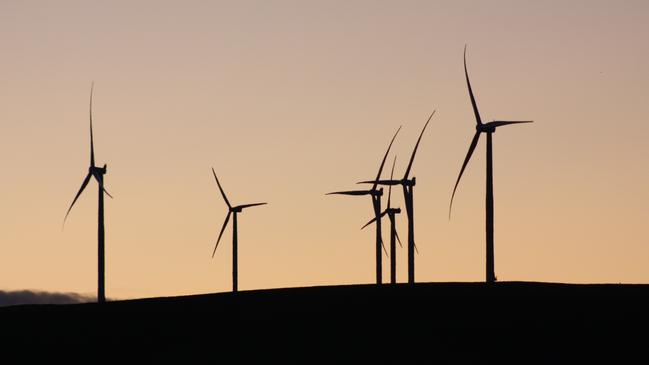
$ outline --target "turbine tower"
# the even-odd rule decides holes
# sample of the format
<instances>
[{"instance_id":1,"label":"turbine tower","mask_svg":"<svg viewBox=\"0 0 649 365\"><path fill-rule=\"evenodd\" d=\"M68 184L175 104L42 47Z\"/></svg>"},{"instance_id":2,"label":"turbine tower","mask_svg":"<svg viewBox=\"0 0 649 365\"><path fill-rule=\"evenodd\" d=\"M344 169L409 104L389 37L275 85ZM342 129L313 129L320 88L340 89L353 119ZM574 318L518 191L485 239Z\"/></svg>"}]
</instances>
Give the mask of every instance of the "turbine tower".
<instances>
[{"instance_id":1,"label":"turbine tower","mask_svg":"<svg viewBox=\"0 0 649 365\"><path fill-rule=\"evenodd\" d=\"M464 51L464 64L465 76L472 106L476 121L476 132L470 144L469 149L462 166L455 184L449 206L449 220L450 218L453 200L457 188L464 171L477 145L479 138L482 133L486 134L487 141L486 150L486 208L486 282L491 283L496 281L494 255L494 215L493 192L493 169L492 146L492 135L496 130L497 127L513 124L532 123L532 121L495 121L483 123L480 116L469 79L466 63L466 45Z\"/></svg>"},{"instance_id":2,"label":"turbine tower","mask_svg":"<svg viewBox=\"0 0 649 365\"><path fill-rule=\"evenodd\" d=\"M90 166L87 174L80 188L66 213L63 224L64 224L73 206L90 181L91 177L94 177L98 184L98 293L97 297L98 303L105 303L105 259L104 252L105 248L104 225L104 201L103 196L105 194L112 198L112 196L105 190L103 177L107 171L107 166L105 163L102 168L95 166L93 133L92 114L92 100L94 84L91 84L89 115L90 125Z\"/></svg>"},{"instance_id":3,"label":"turbine tower","mask_svg":"<svg viewBox=\"0 0 649 365\"><path fill-rule=\"evenodd\" d=\"M232 256L233 261L232 268L233 292L238 292L238 236L237 215L243 211L243 209L256 206L264 205L268 204L266 202L240 205L233 207L228 200L213 168L211 168L219 189L228 208L228 212L220 232L215 246L213 251L212 258L213 258L223 233L229 221L231 214L233 217L233 237L232 235L233 247Z\"/></svg>"},{"instance_id":4,"label":"turbine tower","mask_svg":"<svg viewBox=\"0 0 649 365\"><path fill-rule=\"evenodd\" d=\"M373 211L377 222L376 227L376 280L377 284L382 284L382 255L381 251L383 246L381 227L381 222L379 217L381 214L381 197L383 193L383 189L377 189L377 184L375 183L370 190L364 190L342 191L329 193L325 195L348 195L357 196L370 195L372 199ZM389 152L394 141L401 128L400 126L394 135L382 160L375 181L379 180Z\"/></svg>"},{"instance_id":5,"label":"turbine tower","mask_svg":"<svg viewBox=\"0 0 649 365\"><path fill-rule=\"evenodd\" d=\"M414 238L414 203L413 190L416 183L416 177L409 178L410 171L412 167L417 150L424 132L435 112L434 110L423 127L413 151L408 165L403 178L400 180L384 180L366 181L359 182L359 184L375 184L392 186L393 185L402 185L404 194L404 199L406 207L406 211L408 222L408 283L415 283L415 254L416 246Z\"/></svg>"}]
</instances>

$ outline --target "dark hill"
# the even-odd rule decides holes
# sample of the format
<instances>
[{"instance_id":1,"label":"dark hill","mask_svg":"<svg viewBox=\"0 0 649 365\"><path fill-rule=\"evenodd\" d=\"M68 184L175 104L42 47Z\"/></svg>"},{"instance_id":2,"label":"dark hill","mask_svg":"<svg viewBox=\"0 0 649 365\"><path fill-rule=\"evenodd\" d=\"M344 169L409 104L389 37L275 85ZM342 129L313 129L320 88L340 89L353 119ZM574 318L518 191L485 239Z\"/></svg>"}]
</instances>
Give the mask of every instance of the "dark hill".
<instances>
[{"instance_id":1,"label":"dark hill","mask_svg":"<svg viewBox=\"0 0 649 365\"><path fill-rule=\"evenodd\" d=\"M104 304L30 305L0 308L1 341L5 349L29 347L57 352L67 349L81 349L115 354L124 353L158 357L169 355L196 356L208 354L223 359L238 358L287 359L305 363L326 361L331 363L393 359L398 362L416 357L434 362L443 359L452 362L483 363L498 360L512 360L524 363L560 363L590 360L614 361L627 356L649 356L649 285L619 285L609 284L583 285L513 282L493 283L424 283L413 285L353 285L246 291L241 292L117 301Z\"/></svg>"}]
</instances>

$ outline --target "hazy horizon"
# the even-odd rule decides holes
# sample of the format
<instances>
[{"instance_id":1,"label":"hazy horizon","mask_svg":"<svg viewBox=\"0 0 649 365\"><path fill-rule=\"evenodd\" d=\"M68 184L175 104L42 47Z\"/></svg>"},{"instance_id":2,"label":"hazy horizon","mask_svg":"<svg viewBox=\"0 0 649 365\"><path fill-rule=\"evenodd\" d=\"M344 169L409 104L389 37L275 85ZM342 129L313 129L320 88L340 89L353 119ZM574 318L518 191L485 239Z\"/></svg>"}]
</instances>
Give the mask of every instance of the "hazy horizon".
<instances>
[{"instance_id":1,"label":"hazy horizon","mask_svg":"<svg viewBox=\"0 0 649 365\"><path fill-rule=\"evenodd\" d=\"M2 60L0 159L3 171L0 193L0 290L97 293L97 185L93 180L72 210L63 231L60 225L89 165L88 104L90 85L94 80L94 134L97 165L107 164L106 187L115 198L106 200L106 295L112 299L230 291L231 285L231 226L226 231L213 260L210 255L227 211L210 170L213 166L232 203L269 202L239 215L239 286L240 290L333 284L374 282L374 231L360 229L372 216L370 198L324 196L327 192L357 188L354 182L373 178L389 141L398 126L403 125L388 161L397 154L396 176L401 176L418 135L430 112L437 110L421 142L411 175L415 176L416 268L418 281L484 281L485 141L482 137L455 196L452 219L448 221L448 201L475 127L462 64L463 47L468 44L467 64L482 119L534 120L533 124L503 128L494 134L495 264L498 280L580 283L649 283L649 233L645 226L649 212L649 112L646 107L649 96L649 4L645 1L492 1L404 1L341 1L95 2L67 1L59 2L3 2L0 6L0 42L4 47ZM398 248L398 282L406 281L406 249ZM393 205L404 208L401 188L393 190ZM397 221L400 238L407 237L405 213ZM384 280L389 277L388 258L384 256ZM388 239L387 219L382 237Z\"/></svg>"}]
</instances>

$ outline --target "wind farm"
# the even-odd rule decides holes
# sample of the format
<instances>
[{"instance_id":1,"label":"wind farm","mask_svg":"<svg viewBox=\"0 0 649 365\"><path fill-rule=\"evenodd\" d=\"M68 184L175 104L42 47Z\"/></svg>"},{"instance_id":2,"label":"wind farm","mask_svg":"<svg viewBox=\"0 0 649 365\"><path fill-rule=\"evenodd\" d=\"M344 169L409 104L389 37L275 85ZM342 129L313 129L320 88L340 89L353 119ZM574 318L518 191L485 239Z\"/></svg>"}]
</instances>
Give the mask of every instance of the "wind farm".
<instances>
[{"instance_id":1,"label":"wind farm","mask_svg":"<svg viewBox=\"0 0 649 365\"><path fill-rule=\"evenodd\" d=\"M382 219L386 215L388 216L390 223L390 254L389 252L390 260L390 283L395 285L396 281L396 241L398 241L400 246L402 245L396 229L396 215L401 213L401 208L393 208L391 205L392 185L389 185L388 190L388 197L386 209L377 217L372 219L361 228L362 229ZM391 171L390 180L392 180L394 175L394 169L396 162L396 157L395 155Z\"/></svg>"},{"instance_id":2,"label":"wind farm","mask_svg":"<svg viewBox=\"0 0 649 365\"><path fill-rule=\"evenodd\" d=\"M381 220L381 197L383 193L383 189L377 189L385 162L392 146L401 128L399 127L392 138L380 164L378 172L370 190L362 190L340 191L328 193L326 195L339 195L360 196L369 195L372 199L372 205L376 224L376 237L375 241L376 247L376 284L382 284L382 274L383 270L382 265L382 254L381 249L385 249L382 237Z\"/></svg>"},{"instance_id":3,"label":"wind farm","mask_svg":"<svg viewBox=\"0 0 649 365\"><path fill-rule=\"evenodd\" d=\"M92 353L91 361L208 361L234 363L642 363L649 304L649 188L648 67L649 2L563 2L559 7L541 2L468 2L284 1L92 2L77 3L9 2L0 3L0 39L3 45L0 127L0 348L8 362L27 362L40 355L58 363Z\"/></svg>"},{"instance_id":4,"label":"wind farm","mask_svg":"<svg viewBox=\"0 0 649 365\"><path fill-rule=\"evenodd\" d=\"M403 177L401 180L381 180L379 176L375 181L362 181L361 184L368 184L393 186L394 185L402 185L403 189L405 203L408 222L408 283L415 283L415 254L416 246L414 236L414 203L413 190L416 183L416 177L409 178L410 173L416 154L420 142L425 130L435 113L435 109L429 117L422 129L411 156ZM376 223L379 223L378 218Z\"/></svg>"},{"instance_id":5,"label":"wind farm","mask_svg":"<svg viewBox=\"0 0 649 365\"><path fill-rule=\"evenodd\" d=\"M91 86L89 107L90 161L88 172L64 217L63 224L92 178L98 183L98 272L97 303L43 306L45 313L37 306L10 306L0 310L0 316L11 330L20 333L18 325L38 326L33 318L50 326L59 326L58 321L64 321L71 325L62 338L77 342L91 344L77 334L93 330L85 327L88 318L96 318L101 313L112 320L102 322L103 332L99 335L102 341L119 341L122 326L128 321L135 330L129 337L137 342L146 337L154 343L166 343L171 339L186 349L209 345L197 336L197 330L179 319L190 313L191 323L201 321L212 309L229 310L229 316L211 324L238 336L245 336L250 330L259 331L268 326L274 329L274 339L262 341L266 345L278 343L279 337L299 343L304 340L294 334L304 331L306 317L309 329L321 328L316 338L320 341L336 333L336 328L360 320L364 326L360 334L375 341L379 330L374 320L388 313L384 325L392 335L403 330L410 334L419 333L433 325L457 336L459 327L475 331L490 326L494 334L515 342L509 331L513 329L537 341L570 323L568 328L589 341L593 341L592 334L620 330L621 323L649 323L649 319L644 310L649 301L649 286L602 285L598 286L506 281L496 284L494 252L494 200L492 135L497 128L509 125L533 123L527 120L483 122L470 81L467 66L465 45L463 59L464 79L468 91L470 107L476 122L476 130L452 190L448 213L449 220L459 183L476 148L481 134L486 134L486 283L432 282L416 283L415 278L415 255L418 251L415 241L414 187L418 183L412 169L424 135L437 110L433 110L420 130L402 177L395 180L396 154L392 159L389 180L381 176L402 126L397 127L383 155L375 178L356 183L372 186L368 189L336 191L325 195L366 196L371 197L373 217L361 229L375 225L375 284L331 285L263 290L239 290L239 260L238 217L245 209L268 204L266 202L232 205L213 167L212 172L220 196L227 207L227 212L212 251L213 259L228 225L232 221L232 291L227 293L128 300L107 300L105 286L105 252L104 195L112 197L105 189L104 182L107 166L98 167L95 160L95 146L93 128L93 82ZM399 217L407 220L407 279L400 283L397 274L397 241L401 247L397 222ZM527 309L536 311L535 324L522 326L508 315L524 315L507 303L513 297L523 300ZM466 317L467 303L486 301L490 303L489 311L503 318L496 324L486 317ZM607 315L599 315L596 321L588 318L602 312L604 307L627 311L628 315L620 322ZM402 217L402 209L393 205L392 187L402 186L406 216ZM39 345L56 343L46 331L45 337L17 336L22 341L36 341ZM383 285L383 252L390 258L390 285ZM401 311L417 314L422 318L401 323L394 315ZM384 244L382 219L387 216L389 220L389 253ZM576 308L586 305L586 300L600 302L586 313L576 314ZM429 309L449 316L420 315ZM154 326L160 335L153 335L141 329ZM388 189L386 207L381 206L385 185ZM448 352L439 353L440 358L450 358L455 350ZM435 252L433 244L426 242L427 252ZM554 306L554 301L567 301L570 305ZM175 336L179 333L190 334L182 340ZM412 351L409 355L424 356L421 351ZM421 225L425 229L431 229L428 222ZM590 323L582 328L577 323ZM164 330L158 323L165 322ZM419 187L427 185L420 180ZM424 202L428 205L440 202Z\"/></svg>"}]
</instances>

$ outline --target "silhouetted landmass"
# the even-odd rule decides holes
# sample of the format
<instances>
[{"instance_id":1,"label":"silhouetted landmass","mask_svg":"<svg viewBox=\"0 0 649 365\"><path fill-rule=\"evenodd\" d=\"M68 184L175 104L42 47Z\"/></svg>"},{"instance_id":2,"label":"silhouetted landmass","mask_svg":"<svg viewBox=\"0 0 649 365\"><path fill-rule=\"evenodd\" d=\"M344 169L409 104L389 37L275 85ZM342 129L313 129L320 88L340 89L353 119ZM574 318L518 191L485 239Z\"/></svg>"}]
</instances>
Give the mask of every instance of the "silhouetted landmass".
<instances>
[{"instance_id":1,"label":"silhouetted landmass","mask_svg":"<svg viewBox=\"0 0 649 365\"><path fill-rule=\"evenodd\" d=\"M484 363L507 360L523 363L563 363L590 360L608 361L635 355L646 356L649 327L649 285L584 285L508 282L494 283L434 283L386 285L354 285L247 291L242 292L118 301L103 304L29 305L0 308L1 340L5 349L15 349L22 345L53 353L75 349L100 350L109 354L139 354L149 357L210 355L223 360L235 356L242 361L248 358L286 360L308 363L325 361L333 363L378 360L402 362L417 357L430 364L442 359L454 363Z\"/></svg>"},{"instance_id":2,"label":"silhouetted landmass","mask_svg":"<svg viewBox=\"0 0 649 365\"><path fill-rule=\"evenodd\" d=\"M77 303L92 302L96 300L96 298L91 296L74 293L54 292L24 290L12 291L6 291L0 290L0 307L27 304L68 304Z\"/></svg>"}]
</instances>

